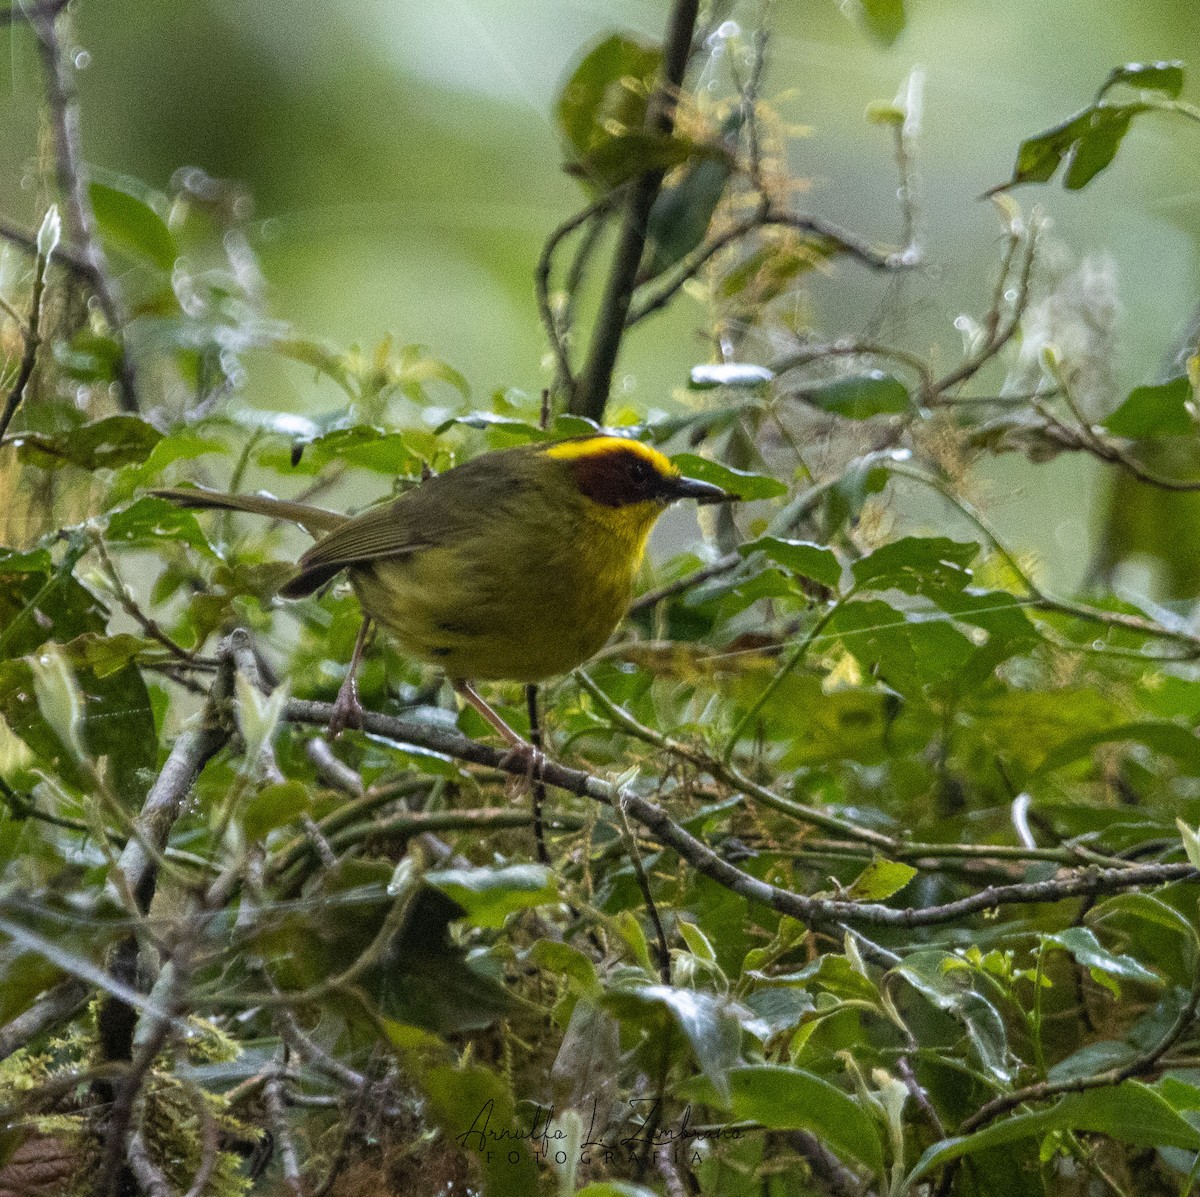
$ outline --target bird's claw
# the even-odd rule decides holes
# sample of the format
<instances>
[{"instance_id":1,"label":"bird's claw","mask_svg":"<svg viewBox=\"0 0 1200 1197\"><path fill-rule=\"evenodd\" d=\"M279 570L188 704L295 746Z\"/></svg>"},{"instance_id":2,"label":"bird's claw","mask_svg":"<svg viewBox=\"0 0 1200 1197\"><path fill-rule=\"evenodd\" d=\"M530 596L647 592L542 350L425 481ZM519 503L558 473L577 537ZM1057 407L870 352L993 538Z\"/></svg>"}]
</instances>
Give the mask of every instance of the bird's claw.
<instances>
[{"instance_id":1,"label":"bird's claw","mask_svg":"<svg viewBox=\"0 0 1200 1197\"><path fill-rule=\"evenodd\" d=\"M363 725L363 709L359 700L356 686L352 676L344 681L335 700L328 727L331 739L337 739L348 726L360 730Z\"/></svg>"},{"instance_id":2,"label":"bird's claw","mask_svg":"<svg viewBox=\"0 0 1200 1197\"><path fill-rule=\"evenodd\" d=\"M516 774L518 765L526 785L530 785L534 779L542 776L548 759L543 751L526 741L521 741L510 748L498 762L498 768Z\"/></svg>"}]
</instances>

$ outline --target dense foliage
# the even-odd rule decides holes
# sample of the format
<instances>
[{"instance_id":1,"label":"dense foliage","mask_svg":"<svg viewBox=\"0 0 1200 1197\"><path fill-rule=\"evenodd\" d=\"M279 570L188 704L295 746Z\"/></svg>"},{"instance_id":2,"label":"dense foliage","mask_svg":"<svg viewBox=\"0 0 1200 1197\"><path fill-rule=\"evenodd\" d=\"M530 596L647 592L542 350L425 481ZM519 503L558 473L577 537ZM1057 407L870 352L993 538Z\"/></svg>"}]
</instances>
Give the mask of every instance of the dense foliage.
<instances>
[{"instance_id":1,"label":"dense foliage","mask_svg":"<svg viewBox=\"0 0 1200 1197\"><path fill-rule=\"evenodd\" d=\"M1 298L0 461L0 1193L434 1193L642 1195L1181 1193L1200 1170L1200 936L1195 915L1200 854L1200 636L1186 618L1112 594L1110 560L1083 597L1048 593L1036 565L995 537L972 466L994 454L1088 454L1145 489L1195 491L1194 344L1163 377L1120 398L1097 384L1089 340L1063 333L1063 279L1041 263L1041 219L1012 198L1019 183L1092 183L1142 112L1194 120L1179 63L1119 67L1082 112L1020 146L1012 179L993 195L1003 234L989 309L960 319L964 352L952 363L874 334L825 330L802 301L810 271L872 269L884 288L922 268L910 167L920 83L869 115L895 140L902 244L892 249L798 210L783 128L763 83L768 37L679 2L663 48L617 34L584 52L558 103L564 149L587 206L549 239L535 278L549 346L547 395L471 395L448 346L340 350L270 317L236 186L185 170L170 196L80 163L55 3L27 11L45 66L59 196L37 235L8 232L20 270ZM366 730L322 735L360 624L357 603L342 585L297 604L275 598L304 537L244 515L191 514L145 492L184 479L360 507L489 448L581 433L603 424L665 448L688 474L734 489L746 501L705 521L695 545L648 564L635 610L600 657L540 692L549 765L533 783L438 678L377 637L360 672ZM711 353L667 411L627 411L608 394L623 335L669 305L692 303ZM298 362L341 389L341 407L319 418L252 408L239 398L245 361L259 354ZM510 722L529 729L526 694L499 684L488 691ZM903 7L880 0L863 6L875 36L895 37ZM903 515L913 493L933 499L919 522ZM688 89L700 65L721 89Z\"/></svg>"}]
</instances>

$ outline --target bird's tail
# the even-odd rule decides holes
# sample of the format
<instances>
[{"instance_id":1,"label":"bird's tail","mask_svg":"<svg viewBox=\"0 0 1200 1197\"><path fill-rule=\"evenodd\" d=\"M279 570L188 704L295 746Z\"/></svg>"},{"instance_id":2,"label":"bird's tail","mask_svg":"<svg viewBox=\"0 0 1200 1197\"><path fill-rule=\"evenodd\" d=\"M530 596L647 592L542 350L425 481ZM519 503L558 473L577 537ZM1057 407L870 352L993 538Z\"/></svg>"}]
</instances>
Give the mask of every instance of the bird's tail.
<instances>
[{"instance_id":1,"label":"bird's tail","mask_svg":"<svg viewBox=\"0 0 1200 1197\"><path fill-rule=\"evenodd\" d=\"M349 517L306 504L280 499L264 494L230 494L199 487L153 489L152 495L192 509L215 509L246 512L297 524L313 535L329 533L342 526Z\"/></svg>"}]
</instances>

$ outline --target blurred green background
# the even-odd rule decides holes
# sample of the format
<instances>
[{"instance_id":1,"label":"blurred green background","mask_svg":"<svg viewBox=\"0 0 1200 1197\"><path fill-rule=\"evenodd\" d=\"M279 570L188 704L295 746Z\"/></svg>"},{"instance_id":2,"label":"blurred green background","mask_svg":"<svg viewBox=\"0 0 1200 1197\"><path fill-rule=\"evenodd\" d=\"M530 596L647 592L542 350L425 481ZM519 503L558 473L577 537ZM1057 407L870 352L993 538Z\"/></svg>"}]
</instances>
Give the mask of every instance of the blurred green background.
<instances>
[{"instance_id":1,"label":"blurred green background","mask_svg":"<svg viewBox=\"0 0 1200 1197\"><path fill-rule=\"evenodd\" d=\"M442 2L210 0L168 5L143 0L77 0L72 7L87 156L92 162L166 188L175 170L190 165L243 182L254 201L255 238L273 311L313 335L370 348L389 332L399 344L419 343L466 374L479 407L503 386L535 392L550 378L531 287L534 264L546 233L582 202L578 186L563 173L552 111L558 86L580 50L612 27L660 38L668 6L658 0L446 0ZM897 284L845 263L809 285L814 323L830 337L881 324L891 342L955 359L955 315L985 309L999 249L998 221L979 193L1008 176L1018 142L1082 107L1112 65L1138 59L1200 60L1200 6L1187 0L910 0L906 29L891 49L881 49L830 0L777 0L764 95L808 135L794 141L791 169L810 185L800 204L878 241L897 241L896 175L886 134L863 119L868 103L891 98L914 65L925 71L925 110L919 157L920 233L930 266ZM1103 296L1116 272L1111 399L1155 375L1196 302L1200 196L1200 129L1153 119L1136 124L1114 168L1082 193L1026 187L1017 198L1047 209L1063 269L1091 256ZM990 514L1018 547L1038 554L1055 584L1067 589L1082 578L1102 520L1103 471L1075 457L1038 468L1012 456L989 465L986 490ZM38 63L28 29L5 30L0 103L0 210L32 228L37 223ZM685 299L631 337L617 377L624 395L641 410L669 407L691 364L709 356L697 333L699 310ZM251 371L249 397L266 406L311 409L336 402L330 385L276 361ZM735 7L733 18L752 29L760 9Z\"/></svg>"}]
</instances>

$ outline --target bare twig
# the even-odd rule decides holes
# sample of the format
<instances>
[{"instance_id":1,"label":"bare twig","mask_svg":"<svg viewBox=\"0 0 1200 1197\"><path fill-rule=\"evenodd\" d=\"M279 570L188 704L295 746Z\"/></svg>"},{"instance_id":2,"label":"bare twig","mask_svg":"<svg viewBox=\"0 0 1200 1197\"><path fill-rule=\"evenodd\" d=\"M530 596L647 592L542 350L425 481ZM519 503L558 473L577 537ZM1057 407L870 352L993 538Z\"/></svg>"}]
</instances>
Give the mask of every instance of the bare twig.
<instances>
[{"instance_id":1,"label":"bare twig","mask_svg":"<svg viewBox=\"0 0 1200 1197\"><path fill-rule=\"evenodd\" d=\"M282 1082L277 1076L272 1076L266 1082L263 1089L264 1102L276 1142L285 1185L294 1197L305 1197L305 1191L296 1147L284 1106Z\"/></svg>"},{"instance_id":2,"label":"bare twig","mask_svg":"<svg viewBox=\"0 0 1200 1197\"><path fill-rule=\"evenodd\" d=\"M195 778L206 763L229 740L231 725L227 705L232 694L233 674L232 643L245 639L245 632L235 631L218 653L223 663L217 674L208 703L195 728L180 735L133 824L135 833L128 841L118 863L124 882L143 910L148 909L154 886L157 858L162 852L171 828L181 812Z\"/></svg>"},{"instance_id":3,"label":"bare twig","mask_svg":"<svg viewBox=\"0 0 1200 1197\"><path fill-rule=\"evenodd\" d=\"M137 381L125 334L126 319L114 287L106 258L96 235L94 214L86 183L81 141L79 111L74 89L73 68L64 54L57 28L57 19L63 6L50 4L25 11L37 38L45 76L46 91L54 138L57 183L64 208L65 222L70 240L86 267L92 288L113 334L122 346L119 368L122 410L135 413L139 408Z\"/></svg>"},{"instance_id":4,"label":"bare twig","mask_svg":"<svg viewBox=\"0 0 1200 1197\"><path fill-rule=\"evenodd\" d=\"M556 388L571 394L576 382L570 359L568 342L571 330L571 318L561 319L555 311L551 295L550 282L554 256L564 240L581 227L589 225L593 233L586 234L585 246L594 244L594 236L602 226L604 217L625 193L623 186L604 193L592 203L560 225L551 233L543 247L535 272L535 290L540 315L556 359ZM581 281L583 259L577 258L578 269L572 270L573 280L568 280L568 303L573 305L574 293Z\"/></svg>"}]
</instances>

